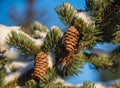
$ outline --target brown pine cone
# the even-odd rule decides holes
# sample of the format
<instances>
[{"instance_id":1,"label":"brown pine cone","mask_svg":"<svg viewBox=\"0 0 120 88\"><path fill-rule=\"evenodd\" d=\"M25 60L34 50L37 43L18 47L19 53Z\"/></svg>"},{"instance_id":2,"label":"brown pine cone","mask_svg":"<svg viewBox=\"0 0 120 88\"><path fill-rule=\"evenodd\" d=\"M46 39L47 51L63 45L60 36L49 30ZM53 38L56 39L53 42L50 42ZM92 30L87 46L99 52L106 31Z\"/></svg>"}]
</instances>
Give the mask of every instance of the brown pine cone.
<instances>
[{"instance_id":1,"label":"brown pine cone","mask_svg":"<svg viewBox=\"0 0 120 88\"><path fill-rule=\"evenodd\" d=\"M45 53L41 51L37 54L37 55L35 59L34 68L34 76L38 78L39 79L40 79L45 75L48 68L48 59L46 53Z\"/></svg>"},{"instance_id":2,"label":"brown pine cone","mask_svg":"<svg viewBox=\"0 0 120 88\"><path fill-rule=\"evenodd\" d=\"M67 51L70 52L74 51L78 42L79 36L79 32L75 27L71 26L67 31L64 37L64 43Z\"/></svg>"},{"instance_id":3,"label":"brown pine cone","mask_svg":"<svg viewBox=\"0 0 120 88\"><path fill-rule=\"evenodd\" d=\"M73 52L71 52L63 58L60 59L60 62L63 67L70 64L71 63L73 59L72 58Z\"/></svg>"}]
</instances>

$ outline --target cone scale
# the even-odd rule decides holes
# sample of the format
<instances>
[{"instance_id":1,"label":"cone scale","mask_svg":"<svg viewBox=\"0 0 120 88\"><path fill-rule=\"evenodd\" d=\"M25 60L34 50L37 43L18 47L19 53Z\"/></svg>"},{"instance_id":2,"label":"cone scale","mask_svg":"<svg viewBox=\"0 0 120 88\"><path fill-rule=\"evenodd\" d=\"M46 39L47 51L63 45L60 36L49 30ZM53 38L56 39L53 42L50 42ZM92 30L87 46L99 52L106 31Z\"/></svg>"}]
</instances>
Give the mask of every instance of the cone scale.
<instances>
[{"instance_id":1,"label":"cone scale","mask_svg":"<svg viewBox=\"0 0 120 88\"><path fill-rule=\"evenodd\" d=\"M41 51L37 54L37 55L35 59L34 68L34 75L37 79L41 79L46 73L48 66L48 59L46 53L45 53Z\"/></svg>"},{"instance_id":2,"label":"cone scale","mask_svg":"<svg viewBox=\"0 0 120 88\"><path fill-rule=\"evenodd\" d=\"M71 26L66 32L64 36L64 41L65 49L66 49L68 53L66 54L64 58L60 59L60 63L61 61L62 66L69 65L72 61L73 60L72 56L74 52L76 49L76 47L78 43L79 36L79 32L75 27Z\"/></svg>"},{"instance_id":3,"label":"cone scale","mask_svg":"<svg viewBox=\"0 0 120 88\"><path fill-rule=\"evenodd\" d=\"M79 37L79 33L77 29L75 27L71 26L67 31L65 34L64 39L64 43L67 51L70 52L74 51L78 42Z\"/></svg>"},{"instance_id":4,"label":"cone scale","mask_svg":"<svg viewBox=\"0 0 120 88\"><path fill-rule=\"evenodd\" d=\"M69 65L72 61L73 60L72 57L73 52L70 53L60 60L61 63L63 67Z\"/></svg>"}]
</instances>

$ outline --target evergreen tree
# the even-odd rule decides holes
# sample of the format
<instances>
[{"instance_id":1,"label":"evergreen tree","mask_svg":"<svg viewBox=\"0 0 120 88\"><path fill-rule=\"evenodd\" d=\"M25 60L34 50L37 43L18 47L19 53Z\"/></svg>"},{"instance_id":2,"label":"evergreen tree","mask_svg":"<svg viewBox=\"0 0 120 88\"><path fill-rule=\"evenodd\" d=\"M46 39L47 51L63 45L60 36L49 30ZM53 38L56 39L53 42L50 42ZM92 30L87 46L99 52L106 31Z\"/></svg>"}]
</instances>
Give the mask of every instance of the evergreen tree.
<instances>
[{"instance_id":1,"label":"evergreen tree","mask_svg":"<svg viewBox=\"0 0 120 88\"><path fill-rule=\"evenodd\" d=\"M95 55L89 55L85 53L84 52L85 49L92 49L94 45L98 43L105 42L119 44L120 38L119 39L120 27L120 4L118 0L86 0L86 11L90 14L91 18L93 21L91 24L87 24L82 18L77 18L76 15L76 11L71 4L67 3L63 3L63 4L55 8L55 10L57 13L59 18L66 28L66 32L63 33L60 28L56 27L53 27L48 31L46 36L44 40L44 44L40 46L36 46L32 40L31 40L26 36L21 33L17 33L14 31L11 32L11 34L8 39L8 44L11 46L15 46L23 53L27 55L33 55L36 57L35 60L33 75L34 75L31 80L27 81L25 84L27 88L80 88L80 86L74 86L66 85L61 82L56 83L55 80L58 76L59 77L63 78L68 77L68 78L74 74L77 74L81 72L78 68L82 68L84 64L84 63L89 62L95 65L96 69L105 69L110 70L115 69L119 67L116 63L118 54L120 50L119 49L115 52L109 57L103 57ZM55 56L55 60L54 65L51 69L48 65L49 65L48 57L47 56L50 52L54 54ZM81 88L95 88L95 85L90 83L91 82L85 82ZM1 70L0 72L4 71L1 67L0 71ZM0 82L0 86L1 84L3 82Z\"/></svg>"}]
</instances>

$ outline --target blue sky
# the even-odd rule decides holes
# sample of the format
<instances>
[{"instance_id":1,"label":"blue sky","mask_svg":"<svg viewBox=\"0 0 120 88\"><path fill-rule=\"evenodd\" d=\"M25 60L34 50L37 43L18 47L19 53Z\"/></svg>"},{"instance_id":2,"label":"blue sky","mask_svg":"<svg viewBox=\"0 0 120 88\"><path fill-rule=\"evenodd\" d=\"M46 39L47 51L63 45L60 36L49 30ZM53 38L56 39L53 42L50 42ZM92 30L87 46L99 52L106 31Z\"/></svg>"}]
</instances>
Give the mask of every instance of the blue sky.
<instances>
[{"instance_id":1,"label":"blue sky","mask_svg":"<svg viewBox=\"0 0 120 88\"><path fill-rule=\"evenodd\" d=\"M47 22L42 22L49 28L54 25L59 26L61 28L63 28L63 26L61 22L60 22L56 13L54 9L55 7L63 3L64 2L68 2L72 4L75 9L79 8L84 9L85 5L85 0L36 0L35 6L34 8L38 10L44 10L47 12L44 14L44 18L47 19ZM13 0L15 1L9 0L1 0L0 3L0 24L8 25L9 26L14 25L18 25L13 21L11 20L8 13L9 13L9 9L11 8L15 10L16 10L17 13L22 16L23 15L24 15L27 4L27 1L25 0ZM39 22L39 19L38 20Z\"/></svg>"}]
</instances>

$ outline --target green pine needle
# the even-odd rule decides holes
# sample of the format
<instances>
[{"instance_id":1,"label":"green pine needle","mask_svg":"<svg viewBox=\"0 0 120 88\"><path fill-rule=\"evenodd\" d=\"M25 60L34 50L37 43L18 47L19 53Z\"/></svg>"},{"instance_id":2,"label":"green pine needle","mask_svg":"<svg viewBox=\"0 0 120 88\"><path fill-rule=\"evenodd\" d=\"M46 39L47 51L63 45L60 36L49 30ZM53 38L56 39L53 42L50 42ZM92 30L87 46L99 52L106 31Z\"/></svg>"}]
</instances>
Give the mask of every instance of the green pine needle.
<instances>
[{"instance_id":1,"label":"green pine needle","mask_svg":"<svg viewBox=\"0 0 120 88\"><path fill-rule=\"evenodd\" d=\"M113 0L86 0L86 3L87 9L90 13L91 16L95 22L95 26L98 28L96 29L101 31L100 35L102 36L102 41L108 42L112 42L113 41L115 36L112 35L116 32L116 25L120 25L120 18L119 20L120 16L120 8L117 10L114 9L117 4L113 4L116 2Z\"/></svg>"},{"instance_id":2,"label":"green pine needle","mask_svg":"<svg viewBox=\"0 0 120 88\"><path fill-rule=\"evenodd\" d=\"M101 32L95 28L92 24L90 24L85 27L84 28L82 31L81 35L80 36L79 47L82 51L84 48L84 47L91 48L97 43L100 41L101 41L101 36L98 35L101 33Z\"/></svg>"},{"instance_id":3,"label":"green pine needle","mask_svg":"<svg viewBox=\"0 0 120 88\"><path fill-rule=\"evenodd\" d=\"M48 30L48 28L44 25L43 24L36 21L34 23L33 21L30 25L31 31L34 32L35 30L39 30L41 32L47 32Z\"/></svg>"},{"instance_id":4,"label":"green pine needle","mask_svg":"<svg viewBox=\"0 0 120 88\"><path fill-rule=\"evenodd\" d=\"M118 55L114 54L110 57L102 57L94 55L87 56L82 52L78 52L80 53L76 54L76 57L80 59L81 62L88 62L93 64L96 68L101 68L106 69L110 70L109 69L113 68L114 64L115 61Z\"/></svg>"},{"instance_id":5,"label":"green pine needle","mask_svg":"<svg viewBox=\"0 0 120 88\"><path fill-rule=\"evenodd\" d=\"M7 42L10 46L14 46L16 48L22 53L26 54L27 55L33 55L37 53L40 49L40 46L36 46L34 42L26 36L24 34L20 33L16 33L15 31L11 31L11 36L10 34Z\"/></svg>"},{"instance_id":6,"label":"green pine needle","mask_svg":"<svg viewBox=\"0 0 120 88\"><path fill-rule=\"evenodd\" d=\"M5 67L1 67L3 68L0 68L0 88L3 87L4 83L4 81L2 80L4 80L6 76L6 72Z\"/></svg>"},{"instance_id":7,"label":"green pine needle","mask_svg":"<svg viewBox=\"0 0 120 88\"><path fill-rule=\"evenodd\" d=\"M36 86L37 83L33 80L29 80L25 83L26 87L27 88L36 88L37 84Z\"/></svg>"},{"instance_id":8,"label":"green pine needle","mask_svg":"<svg viewBox=\"0 0 120 88\"><path fill-rule=\"evenodd\" d=\"M82 73L79 69L79 68L83 68L83 63L79 60L80 59L74 56L76 55L73 55L73 58L71 59L73 59L71 63L62 67L63 66L59 67L58 68L60 72L59 72L62 77L69 77L75 74L77 75L78 73Z\"/></svg>"},{"instance_id":9,"label":"green pine needle","mask_svg":"<svg viewBox=\"0 0 120 88\"><path fill-rule=\"evenodd\" d=\"M69 26L72 22L76 14L76 12L71 4L67 3L63 3L63 4L55 8L55 10L57 13L61 22L66 26Z\"/></svg>"},{"instance_id":10,"label":"green pine needle","mask_svg":"<svg viewBox=\"0 0 120 88\"><path fill-rule=\"evenodd\" d=\"M51 68L49 68L45 76L41 78L41 79L38 85L40 88L49 88L49 85L51 85L53 81L56 77L57 76L56 71L56 69L54 68L49 69Z\"/></svg>"},{"instance_id":11,"label":"green pine needle","mask_svg":"<svg viewBox=\"0 0 120 88\"><path fill-rule=\"evenodd\" d=\"M120 25L117 25L116 30L116 32L112 35L116 37L113 39L113 43L119 43L120 41Z\"/></svg>"},{"instance_id":12,"label":"green pine needle","mask_svg":"<svg viewBox=\"0 0 120 88\"><path fill-rule=\"evenodd\" d=\"M64 85L61 83L54 83L55 78L57 78L57 75L55 67L54 67L50 69L48 69L47 73L40 81L37 85L38 85L38 88L80 88L78 87L70 86Z\"/></svg>"},{"instance_id":13,"label":"green pine needle","mask_svg":"<svg viewBox=\"0 0 120 88\"><path fill-rule=\"evenodd\" d=\"M76 27L81 34L81 31L85 29L87 24L87 22L86 24L82 18L75 18L73 24L75 27L75 29Z\"/></svg>"},{"instance_id":14,"label":"green pine needle","mask_svg":"<svg viewBox=\"0 0 120 88\"><path fill-rule=\"evenodd\" d=\"M117 82L113 84L112 83L112 88L120 88L120 82L119 81Z\"/></svg>"},{"instance_id":15,"label":"green pine needle","mask_svg":"<svg viewBox=\"0 0 120 88\"><path fill-rule=\"evenodd\" d=\"M48 32L44 42L43 46L41 47L42 51L46 52L50 51L50 49L54 47L54 45L58 43L62 35L62 31L57 27L52 27L54 28L50 28L52 29Z\"/></svg>"},{"instance_id":16,"label":"green pine needle","mask_svg":"<svg viewBox=\"0 0 120 88\"><path fill-rule=\"evenodd\" d=\"M3 88L15 88L18 84L18 80L16 79L12 81L2 87Z\"/></svg>"},{"instance_id":17,"label":"green pine needle","mask_svg":"<svg viewBox=\"0 0 120 88\"><path fill-rule=\"evenodd\" d=\"M91 81L86 81L83 83L83 87L81 88L96 88L94 83L89 82Z\"/></svg>"}]
</instances>

